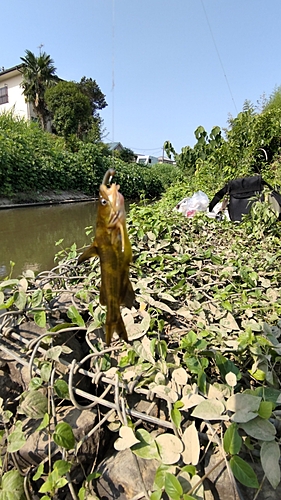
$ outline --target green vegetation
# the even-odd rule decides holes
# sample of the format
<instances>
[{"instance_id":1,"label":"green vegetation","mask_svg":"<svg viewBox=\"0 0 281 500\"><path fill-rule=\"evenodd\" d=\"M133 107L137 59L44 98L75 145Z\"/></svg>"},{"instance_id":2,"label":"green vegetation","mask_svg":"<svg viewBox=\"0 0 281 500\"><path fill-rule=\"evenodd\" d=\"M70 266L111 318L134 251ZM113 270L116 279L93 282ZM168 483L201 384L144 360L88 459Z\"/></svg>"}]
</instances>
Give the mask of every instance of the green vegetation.
<instances>
[{"instance_id":1,"label":"green vegetation","mask_svg":"<svg viewBox=\"0 0 281 500\"><path fill-rule=\"evenodd\" d=\"M17 278L8 277L0 283L0 308L4 311L1 332L18 342L17 327L35 325L42 329L42 335L36 345L30 345L32 377L14 412L8 411L3 400L0 407L2 450L0 498L22 498L40 493L42 499L63 498L62 492L68 483L73 498L96 498L99 470L80 468L78 453L83 442L76 440L72 427L65 422L57 422L58 409L74 400L71 376L66 383L60 360L70 353L69 342L73 334L90 336L90 353L80 363L72 362L73 371L84 368L85 359L101 390L91 392L91 401L99 405L99 423L93 426L95 433L102 426L107 427L110 442L117 453L128 449L139 458L159 460L154 482L145 497L151 499L200 500L204 498L205 479L209 476L206 466L210 456L216 460L212 471L225 463L233 499L237 481L242 489L247 488L244 498L257 498L266 483L273 491L280 485L281 335L280 225L267 203L256 202L251 214L240 224L209 219L202 213L189 220L171 209L179 200L199 189L211 196L230 179L260 172L269 183L281 186L280 160L281 110L278 106L265 106L260 114L249 102L235 119L231 119L224 139L218 126L213 128L209 136L202 126L196 130L195 148L185 147L178 156L170 143L166 142L166 152L176 154L178 167L160 166L145 168L115 159L120 190L127 199L145 193L147 197L157 197L166 189L160 201L146 206L145 202L131 207L127 222L134 258L131 270L131 280L136 293L136 309L123 311L130 343L116 342L114 349L104 349L102 329L106 311L99 303L100 270L96 259L80 267L76 266L78 250L75 245L58 253L56 269L37 276L30 270ZM76 188L89 192L96 190L104 173L113 161L103 145L75 140L71 147L65 140L44 133L34 124L28 125L3 115L0 121L1 147L0 189L7 194L36 185L40 189L47 186L62 189ZM13 466L17 451L22 449L27 439L24 417L38 420L37 434L48 442L48 459L23 471ZM55 302L66 290L72 299L66 309ZM75 485L70 480L75 466L79 468L80 482ZM265 477L260 481L255 471L259 465ZM179 177L171 187L171 176L176 172ZM62 333L68 334L62 345L58 342ZM110 400L109 413L102 404ZM146 407L141 411L139 401Z\"/></svg>"},{"instance_id":2,"label":"green vegetation","mask_svg":"<svg viewBox=\"0 0 281 500\"><path fill-rule=\"evenodd\" d=\"M32 494L39 489L45 500L56 497L69 480L81 443L75 440L71 426L65 423L55 423L54 416L69 397L72 381L69 387L58 371L53 371L60 359L69 350L67 341L62 345L56 342L62 332L69 332L68 339L72 337L73 329L90 334L94 347L91 371L99 374L99 383L111 401L106 379L117 376L126 410L110 412L111 418L103 423L115 437L114 450L131 449L132 453L147 460L156 459L159 463L153 486L147 497L153 500L168 497L173 500L203 499L205 470L204 461L210 453L218 457L215 467L225 463L238 482L245 487L260 491L264 482L259 483L253 465L260 463L266 479L274 490L280 482L280 431L279 420L281 401L280 342L281 286L278 263L281 257L280 245L281 225L268 216L269 209L265 203L240 225L207 219L203 214L187 219L170 209L172 187L167 197L154 204L132 206L128 218L128 227L134 255L131 278L136 293L137 309L123 312L129 335L129 344L117 343L115 350L105 350L100 338L100 328L104 323L105 309L99 305L98 285L100 274L96 259L80 268L75 267L77 251L75 243L71 249L62 250L57 256L58 266L56 270L37 277L30 270L17 279L6 278L0 285L0 307L7 310L4 316L5 329L11 335L17 324L37 323L44 336L36 347L34 362L34 376L22 397L16 413L7 412L3 401L2 420L6 430L2 435L2 447L7 449L2 465L2 493L15 484L23 494L23 481L18 471L13 471L15 477L9 477L8 458L25 445L26 432L22 426L22 414L38 420L37 434L49 439L49 446L57 450L54 461L29 467L25 487ZM159 434L159 420L152 418L149 422L126 412L138 408L136 401L147 394L156 403L161 401L161 418L167 426ZM90 498L99 473L98 465L93 475L82 469L85 478L79 485L79 499ZM54 299L67 290L75 299L75 305L69 305L66 319L61 323ZM134 403L130 400L129 381L134 390ZM100 405L101 416L107 412Z\"/></svg>"},{"instance_id":3,"label":"green vegetation","mask_svg":"<svg viewBox=\"0 0 281 500\"><path fill-rule=\"evenodd\" d=\"M76 138L68 141L47 132L42 131L37 123L28 123L21 119L14 118L9 114L0 114L0 195L12 197L18 193L39 192L47 190L79 190L88 194L97 195L100 183L106 170L113 165L117 171L117 181L122 185L124 194L128 199L138 199L143 192L150 198L159 197L166 187L174 180L177 169L173 166L165 165L160 168L154 167L150 168L124 162L117 158L113 159L105 145L100 142L94 143L82 141Z\"/></svg>"}]
</instances>

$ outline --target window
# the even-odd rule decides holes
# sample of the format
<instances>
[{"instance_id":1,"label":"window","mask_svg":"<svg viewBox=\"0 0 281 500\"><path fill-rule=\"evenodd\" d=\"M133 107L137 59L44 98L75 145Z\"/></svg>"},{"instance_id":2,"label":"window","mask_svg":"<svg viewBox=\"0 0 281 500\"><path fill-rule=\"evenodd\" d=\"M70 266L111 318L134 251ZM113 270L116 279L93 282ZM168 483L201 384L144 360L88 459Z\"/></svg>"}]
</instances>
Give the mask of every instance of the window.
<instances>
[{"instance_id":1,"label":"window","mask_svg":"<svg viewBox=\"0 0 281 500\"><path fill-rule=\"evenodd\" d=\"M8 103L8 87L6 84L4 87L0 87L0 105L3 104Z\"/></svg>"}]
</instances>

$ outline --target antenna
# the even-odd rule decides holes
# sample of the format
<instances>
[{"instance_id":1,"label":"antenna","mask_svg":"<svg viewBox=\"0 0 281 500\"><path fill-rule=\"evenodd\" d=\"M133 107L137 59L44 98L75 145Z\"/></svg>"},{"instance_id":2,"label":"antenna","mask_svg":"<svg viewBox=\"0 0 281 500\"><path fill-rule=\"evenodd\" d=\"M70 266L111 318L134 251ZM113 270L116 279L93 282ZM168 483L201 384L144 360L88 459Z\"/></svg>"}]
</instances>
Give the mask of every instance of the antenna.
<instances>
[{"instance_id":1,"label":"antenna","mask_svg":"<svg viewBox=\"0 0 281 500\"><path fill-rule=\"evenodd\" d=\"M39 54L41 57L41 50L44 45L44 44L41 43L38 47L39 49Z\"/></svg>"}]
</instances>

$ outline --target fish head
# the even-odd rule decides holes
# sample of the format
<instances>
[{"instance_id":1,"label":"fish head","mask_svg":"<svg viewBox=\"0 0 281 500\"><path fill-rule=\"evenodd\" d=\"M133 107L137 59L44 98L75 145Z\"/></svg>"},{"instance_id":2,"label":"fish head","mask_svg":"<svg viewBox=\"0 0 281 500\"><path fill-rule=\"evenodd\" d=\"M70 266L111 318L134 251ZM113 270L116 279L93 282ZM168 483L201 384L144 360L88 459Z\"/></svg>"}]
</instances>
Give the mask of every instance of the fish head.
<instances>
[{"instance_id":1,"label":"fish head","mask_svg":"<svg viewBox=\"0 0 281 500\"><path fill-rule=\"evenodd\" d=\"M99 213L100 217L105 225L109 228L114 228L124 223L126 215L125 210L124 197L119 191L119 185L113 184L112 183L109 187L105 184L101 184L99 192Z\"/></svg>"}]
</instances>

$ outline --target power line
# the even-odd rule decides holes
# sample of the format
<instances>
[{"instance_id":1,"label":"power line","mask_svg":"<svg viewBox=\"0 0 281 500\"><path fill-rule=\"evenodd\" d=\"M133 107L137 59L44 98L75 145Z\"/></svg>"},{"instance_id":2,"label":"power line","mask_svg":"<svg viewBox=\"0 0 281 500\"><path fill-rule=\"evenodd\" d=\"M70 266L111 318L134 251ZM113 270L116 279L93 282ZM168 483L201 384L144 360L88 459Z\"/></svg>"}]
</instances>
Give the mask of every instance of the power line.
<instances>
[{"instance_id":1,"label":"power line","mask_svg":"<svg viewBox=\"0 0 281 500\"><path fill-rule=\"evenodd\" d=\"M227 85L229 92L235 108L237 115L238 113L238 112L233 95L231 89L222 61L214 36L212 30L209 20L204 4L203 0L201 0L201 3L206 19L210 32L212 40L214 44L215 49L220 63Z\"/></svg>"}]
</instances>

